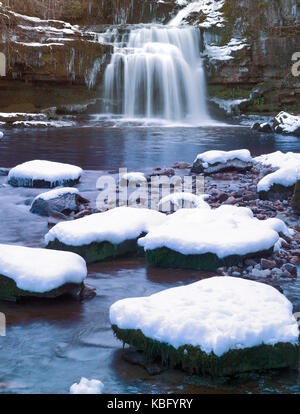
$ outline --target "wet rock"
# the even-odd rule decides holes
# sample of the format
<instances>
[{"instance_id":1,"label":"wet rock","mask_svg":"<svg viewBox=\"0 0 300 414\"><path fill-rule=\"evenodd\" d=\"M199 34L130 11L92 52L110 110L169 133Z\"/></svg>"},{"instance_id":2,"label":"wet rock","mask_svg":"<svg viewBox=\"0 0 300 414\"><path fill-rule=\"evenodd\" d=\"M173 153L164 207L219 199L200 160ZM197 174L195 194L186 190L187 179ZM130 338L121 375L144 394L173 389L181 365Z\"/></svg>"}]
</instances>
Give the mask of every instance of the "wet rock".
<instances>
[{"instance_id":1,"label":"wet rock","mask_svg":"<svg viewBox=\"0 0 300 414\"><path fill-rule=\"evenodd\" d=\"M261 264L261 268L264 270L268 269L272 269L276 267L276 262L272 260L267 260L269 259L262 258L260 264Z\"/></svg>"},{"instance_id":2,"label":"wet rock","mask_svg":"<svg viewBox=\"0 0 300 414\"><path fill-rule=\"evenodd\" d=\"M79 295L80 299L81 300L85 300L94 298L96 295L96 288L89 285L85 283L82 287L82 288Z\"/></svg>"},{"instance_id":3,"label":"wet rock","mask_svg":"<svg viewBox=\"0 0 300 414\"><path fill-rule=\"evenodd\" d=\"M0 176L8 176L10 169L8 168L0 168Z\"/></svg>"},{"instance_id":4,"label":"wet rock","mask_svg":"<svg viewBox=\"0 0 300 414\"><path fill-rule=\"evenodd\" d=\"M60 213L66 216L70 215L73 212L77 213L84 209L84 208L90 201L80 196L77 192L68 192L58 195L54 198L50 199L45 199L41 197L37 197L33 202L29 212L36 214L47 217L55 217L55 213ZM62 219L64 217L58 217Z\"/></svg>"},{"instance_id":5,"label":"wet rock","mask_svg":"<svg viewBox=\"0 0 300 414\"><path fill-rule=\"evenodd\" d=\"M259 132L268 133L272 133L274 132L270 124L268 123L257 123L259 122L252 124L252 129L257 131Z\"/></svg>"},{"instance_id":6,"label":"wet rock","mask_svg":"<svg viewBox=\"0 0 300 414\"><path fill-rule=\"evenodd\" d=\"M294 265L290 263L287 263L283 265L281 269L285 272L286 271L292 275L293 277L297 276L297 267Z\"/></svg>"},{"instance_id":7,"label":"wet rock","mask_svg":"<svg viewBox=\"0 0 300 414\"><path fill-rule=\"evenodd\" d=\"M237 200L232 196L228 198L224 203L224 204L228 205L232 205L236 204Z\"/></svg>"},{"instance_id":8,"label":"wet rock","mask_svg":"<svg viewBox=\"0 0 300 414\"><path fill-rule=\"evenodd\" d=\"M135 350L131 349L130 350L123 353L122 357L126 362L143 367L147 371L149 375L157 375L164 371L166 371L168 368L157 362L153 359L149 358L145 353Z\"/></svg>"}]
</instances>

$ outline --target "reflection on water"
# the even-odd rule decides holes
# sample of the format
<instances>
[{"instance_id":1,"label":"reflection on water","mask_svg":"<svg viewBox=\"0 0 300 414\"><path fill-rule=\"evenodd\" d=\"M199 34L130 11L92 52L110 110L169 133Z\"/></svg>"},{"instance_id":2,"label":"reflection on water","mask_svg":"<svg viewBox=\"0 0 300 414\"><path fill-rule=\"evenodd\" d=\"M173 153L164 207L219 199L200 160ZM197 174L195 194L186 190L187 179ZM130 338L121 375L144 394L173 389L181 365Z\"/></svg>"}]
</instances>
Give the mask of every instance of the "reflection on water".
<instances>
[{"instance_id":1,"label":"reflection on water","mask_svg":"<svg viewBox=\"0 0 300 414\"><path fill-rule=\"evenodd\" d=\"M126 167L131 170L135 170L148 167L171 165L176 161L192 162L197 154L204 151L213 149L228 150L247 148L255 155L280 150L285 151L299 151L300 145L300 139L295 137L286 137L275 134L260 134L245 127L220 127L211 128L124 128L75 128L40 130L14 130L6 131L5 138L0 141L0 167L12 167L19 163L34 159L45 159L76 164L87 170L115 170L121 167Z\"/></svg>"},{"instance_id":2,"label":"reflection on water","mask_svg":"<svg viewBox=\"0 0 300 414\"><path fill-rule=\"evenodd\" d=\"M190 376L174 369L152 377L141 367L131 365L122 359L122 344L114 338L109 322L109 308L112 303L122 298L148 295L164 289L194 282L210 275L198 271L157 269L146 266L143 259L126 258L116 261L109 261L89 266L88 284L96 287L97 297L82 303L66 299L25 301L21 304L0 302L0 312L7 314L7 337L0 337L0 392L34 393L67 393L71 385L82 377L100 379L105 385L105 391L109 393L173 392L196 393L300 392L299 370L276 371L263 375L252 374L225 380ZM299 139L279 136L256 134L245 128L205 129L145 128L106 129L80 128L60 130L8 131L4 140L0 141L0 166L9 167L34 158L49 159L77 164L90 171L85 171L80 188L89 199L96 200L95 182L101 170L117 170L121 165L133 170L168 165L180 160L191 162L198 152L218 148L222 149L249 148L255 154L277 150L290 151L300 151ZM5 185L6 177L0 177L0 213L1 219L0 242L33 246L43 246L43 235L47 232L47 219L30 214L28 202L41 190L27 189L13 189ZM295 310L300 311L300 286L298 280L283 283L282 287L294 304Z\"/></svg>"}]
</instances>

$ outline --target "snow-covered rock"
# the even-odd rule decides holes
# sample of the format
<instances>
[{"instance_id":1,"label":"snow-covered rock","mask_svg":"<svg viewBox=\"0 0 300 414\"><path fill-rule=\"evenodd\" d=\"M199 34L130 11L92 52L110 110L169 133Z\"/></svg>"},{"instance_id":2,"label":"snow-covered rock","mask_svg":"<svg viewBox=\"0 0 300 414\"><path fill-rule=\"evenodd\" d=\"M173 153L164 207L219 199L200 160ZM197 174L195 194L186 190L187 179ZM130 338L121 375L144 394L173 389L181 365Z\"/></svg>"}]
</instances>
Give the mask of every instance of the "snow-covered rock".
<instances>
[{"instance_id":1,"label":"snow-covered rock","mask_svg":"<svg viewBox=\"0 0 300 414\"><path fill-rule=\"evenodd\" d=\"M282 111L275 117L274 122L274 128L275 132L290 135L288 134L300 135L300 116L295 116L283 111Z\"/></svg>"},{"instance_id":2,"label":"snow-covered rock","mask_svg":"<svg viewBox=\"0 0 300 414\"><path fill-rule=\"evenodd\" d=\"M111 257L130 252L135 252L137 248L136 240L142 233L147 233L156 226L161 224L166 220L166 216L159 212L147 209L126 207L119 207L102 213L98 213L72 221L59 223L50 230L45 237L48 247L74 251L79 253L89 262L101 260Z\"/></svg>"},{"instance_id":3,"label":"snow-covered rock","mask_svg":"<svg viewBox=\"0 0 300 414\"><path fill-rule=\"evenodd\" d=\"M192 268L207 270L215 270L219 267L237 264L247 255L258 255L273 248L279 238L278 232L282 231L288 235L289 231L280 219L259 220L254 217L252 211L248 208L225 205L215 209L182 209L167 217L165 223L152 229L146 236L138 240L139 245L145 248L147 260L152 264L162 266Z\"/></svg>"},{"instance_id":4,"label":"snow-covered rock","mask_svg":"<svg viewBox=\"0 0 300 414\"><path fill-rule=\"evenodd\" d=\"M203 21L198 22L198 26L208 28L214 26L223 27L224 19L223 12L222 14L221 10L226 0L205 0L188 2L185 0L177 0L176 3L181 6L186 6L181 10L180 10L176 16L170 21L169 25L174 26L179 26L188 23L190 18L194 15L197 15L198 19L201 11L203 17Z\"/></svg>"},{"instance_id":5,"label":"snow-covered rock","mask_svg":"<svg viewBox=\"0 0 300 414\"><path fill-rule=\"evenodd\" d=\"M1 130L0 133L0 139L4 137L4 134Z\"/></svg>"},{"instance_id":6,"label":"snow-covered rock","mask_svg":"<svg viewBox=\"0 0 300 414\"><path fill-rule=\"evenodd\" d=\"M295 183L300 179L300 163L299 166L290 167L282 168L272 173L267 175L260 180L257 187L258 192L266 192L270 191L273 186L277 184L285 187L294 187Z\"/></svg>"},{"instance_id":7,"label":"snow-covered rock","mask_svg":"<svg viewBox=\"0 0 300 414\"><path fill-rule=\"evenodd\" d=\"M249 151L245 149L241 150L227 151L220 151L216 150L204 152L205 153L198 154L193 164L191 171L197 173L204 173L208 174L229 169L233 169L244 170L252 167L253 161L251 155Z\"/></svg>"},{"instance_id":8,"label":"snow-covered rock","mask_svg":"<svg viewBox=\"0 0 300 414\"><path fill-rule=\"evenodd\" d=\"M33 248L11 245L0 244L0 296L4 297L33 296L58 296L69 291L73 291L74 285L68 288L68 284L76 285L74 289L78 290L87 275L87 270L85 261L79 256L73 253L56 251L37 248Z\"/></svg>"},{"instance_id":9,"label":"snow-covered rock","mask_svg":"<svg viewBox=\"0 0 300 414\"><path fill-rule=\"evenodd\" d=\"M85 199L79 195L79 190L75 188L71 187L63 187L46 192L39 195L34 199L31 205L30 211L35 214L38 214L42 216L50 216L54 213L70 214L72 212L79 212L81 205L86 205L89 201Z\"/></svg>"},{"instance_id":10,"label":"snow-covered rock","mask_svg":"<svg viewBox=\"0 0 300 414\"><path fill-rule=\"evenodd\" d=\"M123 174L120 180L120 184L122 185L129 184L137 184L144 183L147 181L144 174L140 172L131 172Z\"/></svg>"},{"instance_id":11,"label":"snow-covered rock","mask_svg":"<svg viewBox=\"0 0 300 414\"><path fill-rule=\"evenodd\" d=\"M272 126L267 122L265 122L261 123L257 122L252 125L252 129L258 131L258 132L269 133L273 133L273 131Z\"/></svg>"},{"instance_id":12,"label":"snow-covered rock","mask_svg":"<svg viewBox=\"0 0 300 414\"><path fill-rule=\"evenodd\" d=\"M148 297L122 299L110 307L110 321L118 338L147 352L153 340L157 345L150 348L161 356L160 349L172 360L199 373L228 374L255 369L270 368L288 366L297 359L298 327L291 304L287 298L274 288L265 284L233 277L214 277L188 285L165 290ZM163 344L162 349L158 344ZM252 354L252 359L248 358Z\"/></svg>"},{"instance_id":13,"label":"snow-covered rock","mask_svg":"<svg viewBox=\"0 0 300 414\"><path fill-rule=\"evenodd\" d=\"M60 186L71 186L79 182L82 173L82 169L73 165L41 160L34 160L19 165L11 169L8 176L8 183L14 186L50 188Z\"/></svg>"},{"instance_id":14,"label":"snow-covered rock","mask_svg":"<svg viewBox=\"0 0 300 414\"><path fill-rule=\"evenodd\" d=\"M279 151L269 154L265 154L255 158L255 162L265 165L268 165L279 169L263 177L258 184L257 189L261 198L271 200L282 200L286 199L293 194L295 184L300 178L300 154L291 152L285 153Z\"/></svg>"},{"instance_id":15,"label":"snow-covered rock","mask_svg":"<svg viewBox=\"0 0 300 414\"><path fill-rule=\"evenodd\" d=\"M95 379L90 380L86 379L88 378L82 377L79 383L74 383L70 388L70 393L73 394L102 394L104 388L104 384L100 381Z\"/></svg>"},{"instance_id":16,"label":"snow-covered rock","mask_svg":"<svg viewBox=\"0 0 300 414\"><path fill-rule=\"evenodd\" d=\"M172 203L176 209L184 207L205 208L211 208L204 200L210 196L208 195L196 195L192 193L186 192L176 192L166 196L161 199L159 203L159 207L161 207L165 210L169 210L169 206L170 208Z\"/></svg>"}]
</instances>

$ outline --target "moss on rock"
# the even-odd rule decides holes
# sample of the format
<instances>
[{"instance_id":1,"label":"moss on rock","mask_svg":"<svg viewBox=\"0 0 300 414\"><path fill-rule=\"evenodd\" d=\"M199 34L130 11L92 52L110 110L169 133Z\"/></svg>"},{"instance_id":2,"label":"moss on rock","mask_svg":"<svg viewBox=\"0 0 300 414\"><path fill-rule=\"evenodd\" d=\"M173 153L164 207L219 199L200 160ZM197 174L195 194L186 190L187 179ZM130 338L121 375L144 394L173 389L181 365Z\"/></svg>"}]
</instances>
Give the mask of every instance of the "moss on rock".
<instances>
[{"instance_id":1,"label":"moss on rock","mask_svg":"<svg viewBox=\"0 0 300 414\"><path fill-rule=\"evenodd\" d=\"M270 250L266 251L263 251L243 256L237 255L231 255L221 259L217 255L212 253L185 255L165 247L155 249L146 251L146 260L152 265L162 267L183 268L210 271L214 271L221 267L227 267L240 264L245 258L253 256L259 257L270 254Z\"/></svg>"},{"instance_id":2,"label":"moss on rock","mask_svg":"<svg viewBox=\"0 0 300 414\"><path fill-rule=\"evenodd\" d=\"M77 283L67 283L55 289L42 293L33 292L24 290L18 288L14 280L4 275L0 275L0 300L16 301L18 299L22 297L27 297L50 298L55 298L67 294L74 295L80 292L84 285L83 283L75 284Z\"/></svg>"},{"instance_id":3,"label":"moss on rock","mask_svg":"<svg viewBox=\"0 0 300 414\"><path fill-rule=\"evenodd\" d=\"M141 350L153 358L157 358L161 359L163 363L167 364L171 367L179 367L190 373L200 374L209 374L215 376L227 376L250 371L259 371L277 368L295 367L298 361L299 353L298 346L290 343L278 343L274 345L262 345L254 347L237 350L231 350L219 357L212 352L208 354L202 351L199 346L184 345L176 349L172 346L149 338L144 335L141 330L128 329L120 329L115 325L111 325L114 333L118 339Z\"/></svg>"},{"instance_id":4,"label":"moss on rock","mask_svg":"<svg viewBox=\"0 0 300 414\"><path fill-rule=\"evenodd\" d=\"M137 245L137 239L130 240L126 240L119 244L113 244L109 242L105 241L100 243L94 242L87 245L77 246L68 245L60 242L60 241L56 239L48 243L47 248L57 250L69 251L78 254L84 258L87 263L92 263L108 259L112 259L117 257L131 253L140 253Z\"/></svg>"}]
</instances>

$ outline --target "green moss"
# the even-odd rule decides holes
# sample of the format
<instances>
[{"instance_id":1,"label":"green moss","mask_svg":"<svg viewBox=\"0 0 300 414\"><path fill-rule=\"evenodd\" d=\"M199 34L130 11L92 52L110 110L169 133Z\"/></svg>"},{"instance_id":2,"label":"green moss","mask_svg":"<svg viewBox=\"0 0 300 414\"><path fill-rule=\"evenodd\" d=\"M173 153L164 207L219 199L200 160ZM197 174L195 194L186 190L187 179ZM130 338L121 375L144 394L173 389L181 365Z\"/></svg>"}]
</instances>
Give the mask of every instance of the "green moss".
<instances>
[{"instance_id":1,"label":"green moss","mask_svg":"<svg viewBox=\"0 0 300 414\"><path fill-rule=\"evenodd\" d=\"M99 243L95 242L87 245L77 246L67 245L55 239L47 245L47 248L56 250L60 250L73 252L80 255L85 259L87 263L92 263L102 261L108 259L113 259L119 256L125 255L131 253L140 253L137 244L137 239L131 240L127 240L122 243L118 244L113 244L107 241Z\"/></svg>"},{"instance_id":2,"label":"green moss","mask_svg":"<svg viewBox=\"0 0 300 414\"><path fill-rule=\"evenodd\" d=\"M228 256L222 259L220 259L217 255L210 253L195 255L185 255L165 247L146 251L146 259L152 266L167 267L178 268L193 269L211 271L215 271L220 267L237 265L243 261L245 257L250 257L251 255L244 256L234 255ZM268 251L264 252L259 252L254 255L261 256L270 252Z\"/></svg>"},{"instance_id":3,"label":"green moss","mask_svg":"<svg viewBox=\"0 0 300 414\"><path fill-rule=\"evenodd\" d=\"M78 284L72 283L67 283L60 287L44 293L40 293L32 292L24 290L18 288L14 280L5 276L0 275L0 300L16 301L19 298L24 297L28 297L53 298L67 294L75 294L79 292L83 287L83 283Z\"/></svg>"},{"instance_id":4,"label":"green moss","mask_svg":"<svg viewBox=\"0 0 300 414\"><path fill-rule=\"evenodd\" d=\"M296 366L298 359L298 346L287 343L278 343L273 346L269 345L264 345L238 350L231 350L219 357L212 352L208 355L198 347L188 345L184 345L176 349L171 345L147 338L140 330L133 330L119 329L116 325L112 325L112 329L118 339L143 351L153 358L159 358L163 363L167 364L171 367L179 367L190 373L200 374L209 374L215 376L226 376L244 372L259 370L260 371L268 369L291 367Z\"/></svg>"},{"instance_id":5,"label":"green moss","mask_svg":"<svg viewBox=\"0 0 300 414\"><path fill-rule=\"evenodd\" d=\"M218 97L216 98L228 100L235 99L248 99L250 94L250 90L238 87L227 86L223 85L209 85L208 88L208 92L209 96Z\"/></svg>"},{"instance_id":6,"label":"green moss","mask_svg":"<svg viewBox=\"0 0 300 414\"><path fill-rule=\"evenodd\" d=\"M298 180L295 186L293 198L292 203L292 207L295 211L300 212L300 180Z\"/></svg>"}]
</instances>

